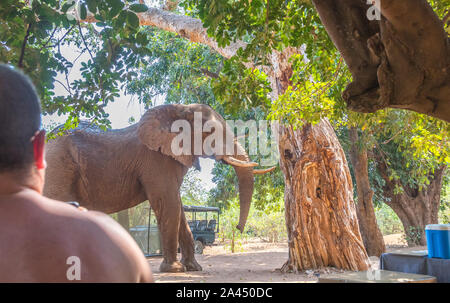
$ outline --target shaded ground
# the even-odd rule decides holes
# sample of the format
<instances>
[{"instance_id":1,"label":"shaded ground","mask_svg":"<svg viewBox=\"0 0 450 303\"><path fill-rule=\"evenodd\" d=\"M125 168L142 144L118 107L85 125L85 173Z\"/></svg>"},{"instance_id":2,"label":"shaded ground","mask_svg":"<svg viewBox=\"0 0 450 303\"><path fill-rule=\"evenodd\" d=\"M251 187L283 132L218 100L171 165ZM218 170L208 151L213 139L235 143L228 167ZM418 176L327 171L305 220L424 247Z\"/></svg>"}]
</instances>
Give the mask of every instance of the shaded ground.
<instances>
[{"instance_id":1,"label":"shaded ground","mask_svg":"<svg viewBox=\"0 0 450 303\"><path fill-rule=\"evenodd\" d=\"M158 268L163 258L159 257L149 258L149 262L157 282L209 282L213 283L226 282L307 282L312 283L317 282L319 273L322 277L328 274L344 272L333 268L328 268L315 272L309 271L296 274L292 273L284 274L278 270L288 258L288 248L286 243L265 243L257 241L252 241L244 244L242 248L245 252L231 253L229 247L222 245L217 245L210 247L206 247L203 255L196 255L198 263L203 267L203 271L199 272L175 273L160 273ZM385 240L388 247L388 251L401 250L422 250L427 248L422 247L406 248L401 241L401 235L391 235ZM380 260L376 257L371 257L371 260L373 268L378 268Z\"/></svg>"}]
</instances>

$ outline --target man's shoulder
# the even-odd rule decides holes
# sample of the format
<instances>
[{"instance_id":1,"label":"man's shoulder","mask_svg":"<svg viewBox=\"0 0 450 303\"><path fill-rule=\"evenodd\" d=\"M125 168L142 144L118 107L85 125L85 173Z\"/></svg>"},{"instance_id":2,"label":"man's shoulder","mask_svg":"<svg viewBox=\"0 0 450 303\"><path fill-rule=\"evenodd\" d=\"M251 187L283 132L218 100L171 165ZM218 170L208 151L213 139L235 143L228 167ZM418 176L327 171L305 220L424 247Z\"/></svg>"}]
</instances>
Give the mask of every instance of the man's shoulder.
<instances>
[{"instance_id":1,"label":"man's shoulder","mask_svg":"<svg viewBox=\"0 0 450 303\"><path fill-rule=\"evenodd\" d=\"M90 256L97 256L101 255L102 261L98 262L96 258L89 257L89 260L94 262L90 265L96 267L108 264L104 270L109 271L112 263L113 265L120 261L122 265L122 271L128 272L127 276L137 275L142 271L147 272L141 267L146 265L144 256L136 243L127 231L117 222L110 216L101 212L88 210L86 211L81 211L75 207L59 201L52 200L48 200L44 202L58 215L66 221L62 225L60 219L58 225L63 230L77 243L73 243L75 247L82 247L81 253Z\"/></svg>"},{"instance_id":2,"label":"man's shoulder","mask_svg":"<svg viewBox=\"0 0 450 303\"><path fill-rule=\"evenodd\" d=\"M141 277L147 277L147 280L151 280L150 268L138 246L129 234L116 221L106 214L95 211L81 211L75 207L66 203L49 199L31 191L27 191L6 199L4 203L0 203L0 221L6 231L0 235L0 240L9 243L0 253L10 254L10 258L17 258L22 262L28 262L27 255L39 254L42 262L46 267L59 266L66 264L60 260L71 256L78 256L84 267L89 269L89 276L84 277L90 281L137 281ZM34 264L31 260L28 266L32 268ZM12 256L12 251L20 251Z\"/></svg>"},{"instance_id":3,"label":"man's shoulder","mask_svg":"<svg viewBox=\"0 0 450 303\"><path fill-rule=\"evenodd\" d=\"M40 233L39 238L49 238L58 239L61 241L69 240L76 245L76 243L91 244L91 243L100 244L104 247L109 247L115 251L125 250L125 253L130 253L130 250L140 250L130 235L121 225L108 215L104 213L90 210L82 211L78 208L66 203L48 198L40 195L32 191L27 191L22 194L15 197L13 203L8 203L9 208L10 217L21 217L23 226L16 226L19 228L25 228L32 238ZM1 214L5 215L4 210Z\"/></svg>"},{"instance_id":4,"label":"man's shoulder","mask_svg":"<svg viewBox=\"0 0 450 303\"><path fill-rule=\"evenodd\" d=\"M84 233L90 228L95 229L85 235L96 235L97 232L122 235L127 234L123 228L110 216L104 213L92 210L88 210L81 207L79 208L67 203L43 197L42 202L43 210L51 213L55 218L54 222L61 222L57 219L64 219L64 225L75 225L71 226L76 232L78 226Z\"/></svg>"}]
</instances>

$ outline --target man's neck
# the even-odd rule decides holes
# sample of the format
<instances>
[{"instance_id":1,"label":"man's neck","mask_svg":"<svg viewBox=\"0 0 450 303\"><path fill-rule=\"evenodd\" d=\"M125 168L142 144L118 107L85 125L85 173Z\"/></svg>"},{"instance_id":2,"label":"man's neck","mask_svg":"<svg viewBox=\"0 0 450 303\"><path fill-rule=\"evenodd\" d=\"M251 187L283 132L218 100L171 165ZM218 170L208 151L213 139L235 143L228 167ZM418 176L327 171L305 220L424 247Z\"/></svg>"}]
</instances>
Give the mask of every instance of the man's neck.
<instances>
[{"instance_id":1,"label":"man's neck","mask_svg":"<svg viewBox=\"0 0 450 303\"><path fill-rule=\"evenodd\" d=\"M21 174L14 172L9 172L7 173L0 173L0 196L5 195L11 195L16 194L25 190L32 190L41 193L40 186L36 185L40 183L36 179L36 177L29 174Z\"/></svg>"}]
</instances>

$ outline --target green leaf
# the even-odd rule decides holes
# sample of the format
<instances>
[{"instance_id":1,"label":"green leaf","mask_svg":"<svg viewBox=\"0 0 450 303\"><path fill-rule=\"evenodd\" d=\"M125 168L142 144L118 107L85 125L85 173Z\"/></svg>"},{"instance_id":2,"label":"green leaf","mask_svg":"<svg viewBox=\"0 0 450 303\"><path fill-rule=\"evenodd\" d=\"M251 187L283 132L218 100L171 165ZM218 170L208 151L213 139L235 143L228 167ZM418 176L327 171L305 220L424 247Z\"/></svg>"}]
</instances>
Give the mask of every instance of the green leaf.
<instances>
[{"instance_id":1,"label":"green leaf","mask_svg":"<svg viewBox=\"0 0 450 303\"><path fill-rule=\"evenodd\" d=\"M132 4L131 6L130 4L129 10L130 10L137 13L145 12L149 9L148 8L145 4Z\"/></svg>"},{"instance_id":2,"label":"green leaf","mask_svg":"<svg viewBox=\"0 0 450 303\"><path fill-rule=\"evenodd\" d=\"M127 15L127 11L121 11L117 18L115 19L116 21L116 26L118 26L123 27L126 23Z\"/></svg>"},{"instance_id":3,"label":"green leaf","mask_svg":"<svg viewBox=\"0 0 450 303\"><path fill-rule=\"evenodd\" d=\"M73 6L72 2L67 2L69 3L64 3L61 10L63 13L67 13L68 10L73 7Z\"/></svg>"},{"instance_id":4,"label":"green leaf","mask_svg":"<svg viewBox=\"0 0 450 303\"><path fill-rule=\"evenodd\" d=\"M113 18L117 16L121 11L124 7L125 6L124 3L119 0L117 0L110 2L110 3L112 7L108 14L109 19L110 18Z\"/></svg>"},{"instance_id":5,"label":"green leaf","mask_svg":"<svg viewBox=\"0 0 450 303\"><path fill-rule=\"evenodd\" d=\"M87 9L85 4L81 4L80 11L80 17L82 20L86 19L87 15Z\"/></svg>"},{"instance_id":6,"label":"green leaf","mask_svg":"<svg viewBox=\"0 0 450 303\"><path fill-rule=\"evenodd\" d=\"M130 27L135 28L139 27L139 20L138 16L134 13L130 11L128 11L127 16L127 23Z\"/></svg>"},{"instance_id":7,"label":"green leaf","mask_svg":"<svg viewBox=\"0 0 450 303\"><path fill-rule=\"evenodd\" d=\"M95 14L97 10L97 1L95 0L86 0L87 6L90 12L93 12L91 13Z\"/></svg>"}]
</instances>

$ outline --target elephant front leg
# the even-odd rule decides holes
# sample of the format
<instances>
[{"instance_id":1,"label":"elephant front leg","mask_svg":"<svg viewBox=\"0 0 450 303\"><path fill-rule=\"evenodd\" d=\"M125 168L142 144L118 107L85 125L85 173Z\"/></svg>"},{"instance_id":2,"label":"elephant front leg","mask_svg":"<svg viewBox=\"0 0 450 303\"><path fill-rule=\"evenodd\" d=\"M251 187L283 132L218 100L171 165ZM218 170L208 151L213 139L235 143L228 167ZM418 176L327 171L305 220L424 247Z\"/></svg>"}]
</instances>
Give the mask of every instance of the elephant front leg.
<instances>
[{"instance_id":1,"label":"elephant front leg","mask_svg":"<svg viewBox=\"0 0 450 303\"><path fill-rule=\"evenodd\" d=\"M181 250L182 257L180 262L185 266L188 271L202 271L202 267L198 263L195 258L194 251L194 239L191 231L185 216L183 209L181 209L181 215L179 231L179 243Z\"/></svg>"},{"instance_id":2,"label":"elephant front leg","mask_svg":"<svg viewBox=\"0 0 450 303\"><path fill-rule=\"evenodd\" d=\"M151 202L152 209L153 209L157 218L159 230L160 231L163 257L163 261L160 266L160 272L182 272L186 271L186 267L181 262L177 261L177 254L179 231L181 212L181 204L178 204L177 198L170 199L169 197L165 197L164 201L160 200L157 202Z\"/></svg>"}]
</instances>

